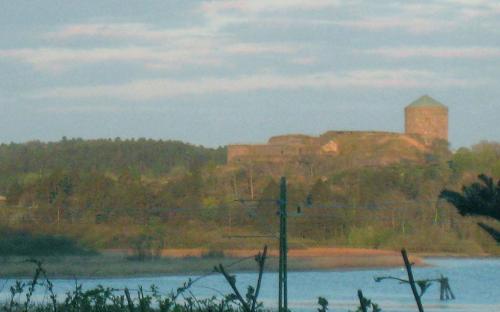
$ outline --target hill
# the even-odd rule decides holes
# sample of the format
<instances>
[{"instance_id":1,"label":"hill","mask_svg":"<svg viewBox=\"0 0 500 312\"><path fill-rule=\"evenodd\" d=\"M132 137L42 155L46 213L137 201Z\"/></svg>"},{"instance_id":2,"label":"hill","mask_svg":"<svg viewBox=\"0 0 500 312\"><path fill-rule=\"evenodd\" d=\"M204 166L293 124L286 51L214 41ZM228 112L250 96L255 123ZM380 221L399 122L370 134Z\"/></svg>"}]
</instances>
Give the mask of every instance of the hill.
<instances>
[{"instance_id":1,"label":"hill","mask_svg":"<svg viewBox=\"0 0 500 312\"><path fill-rule=\"evenodd\" d=\"M289 219L290 247L297 248L327 246L342 246L397 249L404 245L412 251L473 253L494 252L499 249L476 225L474 219L466 219L458 215L455 209L437 199L442 188L457 189L474 179L480 172L500 177L500 144L486 142L451 153L446 146L435 146L423 151L416 146L410 152L399 150L411 142L401 143L397 137L374 145L364 145L374 137L361 136L339 141L346 151L327 159L320 157L280 163L257 162L225 163L225 148L209 149L178 142L146 140L127 141L115 140L65 140L55 143L34 142L0 146L0 174L8 203L0 208L0 226L13 231L21 230L37 235L65 235L76 240L84 246L100 249L130 248L141 254L165 248L183 248L202 247L212 250L261 247L262 243L277 244L274 240L265 237L242 241L231 237L275 233L277 223L275 203L269 200L278 197L278 177L284 174L288 177L289 212L297 217ZM349 148L365 159L393 157L390 161L375 164L361 161L348 152ZM418 159L397 159L399 153L406 155L419 154ZM241 198L255 200L248 203L234 201ZM307 197L312 197L312 205L304 204Z\"/></svg>"}]
</instances>

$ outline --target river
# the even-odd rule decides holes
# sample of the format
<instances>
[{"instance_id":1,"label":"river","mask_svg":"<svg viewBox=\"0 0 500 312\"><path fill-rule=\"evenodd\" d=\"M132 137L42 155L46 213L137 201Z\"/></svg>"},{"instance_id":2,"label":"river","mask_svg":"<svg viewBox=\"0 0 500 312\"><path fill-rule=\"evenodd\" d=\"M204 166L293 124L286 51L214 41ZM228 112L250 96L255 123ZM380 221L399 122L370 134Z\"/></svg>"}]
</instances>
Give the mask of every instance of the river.
<instances>
[{"instance_id":1,"label":"river","mask_svg":"<svg viewBox=\"0 0 500 312\"><path fill-rule=\"evenodd\" d=\"M292 272L288 273L289 287L289 308L294 311L316 311L318 295L324 297L330 302L329 311L354 311L358 305L357 290L361 289L366 297L379 304L383 311L417 311L409 286L392 280L387 280L377 283L373 277L389 275L407 279L406 273L403 268L386 269ZM438 258L427 258L426 262L430 266L414 268L415 279L437 278L441 274L449 278L451 288L456 296L456 301L439 301L439 286L435 284L429 288L423 298L425 311L470 312L491 312L500 311L500 258L472 259ZM115 288L135 288L139 285L147 287L153 284L159 287L160 291L167 292L182 285L190 276L180 275L176 276L94 279L83 279L78 281L85 288L91 288L99 285ZM201 279L192 286L192 291L196 296L203 297L229 293L230 290L221 275L211 275ZM277 273L264 273L260 298L266 307L273 308L277 306ZM55 291L61 296L74 288L75 280L54 279ZM238 285L245 293L246 285L255 284L256 273L238 273L237 278ZM8 295L8 288L14 281L0 278L0 300L4 300ZM36 293L35 300L46 300L47 294Z\"/></svg>"}]
</instances>

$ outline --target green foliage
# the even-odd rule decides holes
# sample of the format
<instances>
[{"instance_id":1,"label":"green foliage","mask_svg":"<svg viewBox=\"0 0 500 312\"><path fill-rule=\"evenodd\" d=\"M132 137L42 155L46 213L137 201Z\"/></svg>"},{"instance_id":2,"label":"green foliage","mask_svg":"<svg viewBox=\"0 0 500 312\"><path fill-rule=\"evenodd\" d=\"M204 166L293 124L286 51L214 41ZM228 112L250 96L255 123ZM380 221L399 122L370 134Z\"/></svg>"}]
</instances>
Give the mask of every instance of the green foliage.
<instances>
[{"instance_id":1,"label":"green foliage","mask_svg":"<svg viewBox=\"0 0 500 312\"><path fill-rule=\"evenodd\" d=\"M0 145L0 194L7 196L8 203L0 208L0 220L14 227L53 235L62 233L95 248L132 248L136 257L148 259L155 256L161 246L176 247L200 247L235 248L259 245L266 240L238 242L223 238L230 233L234 235L273 234L278 224L276 199L279 192L277 180L283 171L287 172L289 209L291 242L309 245L334 245L380 248L398 248L403 244L419 251L482 252L495 250L481 232L446 205L437 201L440 190L456 188L457 184L468 180L477 168L485 168L485 172L494 172L499 159L497 144L485 143L449 155L444 147L434 147L435 151L417 161L408 160L375 166L356 166L344 155L304 164L291 163L280 166L262 163L222 166L224 149L206 149L176 142L145 140L64 140L57 143L36 143ZM258 202L234 202L240 198L253 199ZM301 217L295 217L298 207Z\"/></svg>"},{"instance_id":2,"label":"green foliage","mask_svg":"<svg viewBox=\"0 0 500 312\"><path fill-rule=\"evenodd\" d=\"M329 203L332 199L332 195L333 195L330 189L329 185L320 179L318 179L313 185L311 188L310 193L312 198L311 199L311 205L313 203L317 205Z\"/></svg>"},{"instance_id":3,"label":"green foliage","mask_svg":"<svg viewBox=\"0 0 500 312\"><path fill-rule=\"evenodd\" d=\"M219 249L209 249L209 250L203 253L202 254L202 258L219 259L224 258L225 256L224 251Z\"/></svg>"},{"instance_id":4,"label":"green foliage","mask_svg":"<svg viewBox=\"0 0 500 312\"><path fill-rule=\"evenodd\" d=\"M45 271L42 266L41 262L34 260L29 260L36 265L35 273L32 280L27 282L17 281L10 289L10 297L0 305L2 311L11 312L56 312L128 312L132 311L149 312L204 312L209 311L232 312L243 312L242 307L237 304L233 296L229 295L219 299L215 297L200 299L196 298L189 290L195 281L189 280L176 290L164 295L159 292L158 287L153 285L148 289L139 286L132 295L129 289L122 289L106 288L100 285L92 289L84 290L81 284L76 284L74 289L67 292L64 298L58 298L54 292L52 282L48 279ZM49 294L50 302L34 302L30 299L37 288ZM255 306L255 311L263 311L262 304ZM181 295L184 301L177 300Z\"/></svg>"},{"instance_id":5,"label":"green foliage","mask_svg":"<svg viewBox=\"0 0 500 312\"><path fill-rule=\"evenodd\" d=\"M351 246L357 247L361 247L370 246L376 248L383 247L386 242L388 242L393 232L391 229L379 228L372 226L361 227L363 228L355 227L351 228L348 238Z\"/></svg>"},{"instance_id":6,"label":"green foliage","mask_svg":"<svg viewBox=\"0 0 500 312\"><path fill-rule=\"evenodd\" d=\"M6 229L0 229L0 255L5 256L15 255L28 256L42 256L65 255L73 254L78 255L89 255L94 253L93 251L83 247L73 240L63 236L43 235L34 235L28 232L20 231L14 231Z\"/></svg>"},{"instance_id":7,"label":"green foliage","mask_svg":"<svg viewBox=\"0 0 500 312\"><path fill-rule=\"evenodd\" d=\"M6 192L7 202L8 205L17 205L23 193L23 188L19 182L15 181L14 183L10 184Z\"/></svg>"},{"instance_id":8,"label":"green foliage","mask_svg":"<svg viewBox=\"0 0 500 312\"><path fill-rule=\"evenodd\" d=\"M364 305L369 308L371 308L371 312L380 312L382 311L378 304L371 302L371 300L369 299L363 298L364 301L365 299ZM364 312L361 307L357 307L359 308L354 312Z\"/></svg>"},{"instance_id":9,"label":"green foliage","mask_svg":"<svg viewBox=\"0 0 500 312\"><path fill-rule=\"evenodd\" d=\"M360 306L358 308L355 312L368 312L371 307L371 312L380 312L382 311L378 305L379 304L377 304L373 302L369 299L363 296L363 294L361 290L358 290L358 298L360 302Z\"/></svg>"},{"instance_id":10,"label":"green foliage","mask_svg":"<svg viewBox=\"0 0 500 312\"><path fill-rule=\"evenodd\" d=\"M482 142L473 146L470 149L466 148L460 148L452 157L450 161L451 166L457 173L461 174L468 171L477 173L482 172L486 174L492 174L500 178L499 166L500 156L500 143L490 142Z\"/></svg>"},{"instance_id":11,"label":"green foliage","mask_svg":"<svg viewBox=\"0 0 500 312\"><path fill-rule=\"evenodd\" d=\"M269 231L269 229L276 225L278 220L275 216L277 215L278 208L277 207L277 194L279 194L279 185L274 179L270 179L267 184L264 188L260 197L258 203L255 215L257 222L258 226L263 230Z\"/></svg>"},{"instance_id":12,"label":"green foliage","mask_svg":"<svg viewBox=\"0 0 500 312\"><path fill-rule=\"evenodd\" d=\"M319 309L318 307L318 312L324 312L328 311L328 304L329 304L327 300L323 297L318 297L318 304L320 307Z\"/></svg>"},{"instance_id":13,"label":"green foliage","mask_svg":"<svg viewBox=\"0 0 500 312\"><path fill-rule=\"evenodd\" d=\"M457 192L446 189L441 192L440 197L446 200L457 208L461 215L466 215L487 216L500 221L500 180L495 184L492 178L482 174L477 177L481 182L476 182L462 188L462 193Z\"/></svg>"},{"instance_id":14,"label":"green foliage","mask_svg":"<svg viewBox=\"0 0 500 312\"><path fill-rule=\"evenodd\" d=\"M225 163L226 153L225 148L211 149L175 141L168 141L145 139L122 140L118 138L114 140L108 139L93 140L69 139L64 139L58 142L44 143L37 141L21 144L0 144L0 193L5 193L12 180L8 178L14 176L20 178L25 174L34 173L45 173L60 170L71 171L77 168L85 173L93 171L119 174L125 168L140 174L155 175L167 174L176 167L184 167L190 171L210 163L221 164Z\"/></svg>"},{"instance_id":15,"label":"green foliage","mask_svg":"<svg viewBox=\"0 0 500 312\"><path fill-rule=\"evenodd\" d=\"M461 193L445 189L441 192L440 197L446 200L451 204L456 207L460 214L464 215L490 217L500 222L500 179L496 184L492 178L482 174L477 177L481 182L475 182L467 186L463 186ZM481 226L494 238L500 243L500 231L497 230L487 225L480 223Z\"/></svg>"}]
</instances>

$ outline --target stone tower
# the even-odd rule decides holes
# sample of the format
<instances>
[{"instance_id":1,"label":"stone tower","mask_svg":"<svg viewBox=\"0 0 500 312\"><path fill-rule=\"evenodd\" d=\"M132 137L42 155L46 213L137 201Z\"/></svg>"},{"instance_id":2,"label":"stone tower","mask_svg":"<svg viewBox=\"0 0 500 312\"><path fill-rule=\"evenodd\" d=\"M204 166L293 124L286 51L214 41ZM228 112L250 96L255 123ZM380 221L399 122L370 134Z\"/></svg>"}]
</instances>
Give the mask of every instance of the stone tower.
<instances>
[{"instance_id":1,"label":"stone tower","mask_svg":"<svg viewBox=\"0 0 500 312\"><path fill-rule=\"evenodd\" d=\"M416 134L421 136L426 139L440 139L448 141L448 108L444 105L427 95L424 95L410 104L405 109L405 134Z\"/></svg>"}]
</instances>

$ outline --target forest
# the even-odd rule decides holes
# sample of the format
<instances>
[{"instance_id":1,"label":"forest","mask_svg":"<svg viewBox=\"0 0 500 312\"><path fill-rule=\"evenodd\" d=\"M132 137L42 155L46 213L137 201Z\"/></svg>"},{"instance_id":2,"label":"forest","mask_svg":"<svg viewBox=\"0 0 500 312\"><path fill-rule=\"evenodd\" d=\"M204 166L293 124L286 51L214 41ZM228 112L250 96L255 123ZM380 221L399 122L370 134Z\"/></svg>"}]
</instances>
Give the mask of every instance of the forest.
<instances>
[{"instance_id":1,"label":"forest","mask_svg":"<svg viewBox=\"0 0 500 312\"><path fill-rule=\"evenodd\" d=\"M6 200L0 207L0 228L4 245L11 244L22 235L42 235L76 241L83 250L129 248L156 250L171 247L204 247L213 250L240 247L258 247L267 242L265 238L242 241L231 236L275 234L277 230L276 204L279 176L284 172L288 179L290 247L295 248L318 246L346 246L395 249L406 246L414 251L478 254L500 252L495 242L477 226L478 218L460 216L454 208L438 197L444 188L458 190L482 173L500 178L500 143L484 142L452 152L445 148L436 148L419 162L403 161L383 166L355 166L339 159L320 159L277 166L270 164L252 164L226 165L226 147L208 148L179 142L143 139L131 140L89 140L64 138L58 142L47 143L39 142L0 144L0 193ZM76 248L73 243L61 242L61 246Z\"/></svg>"}]
</instances>

